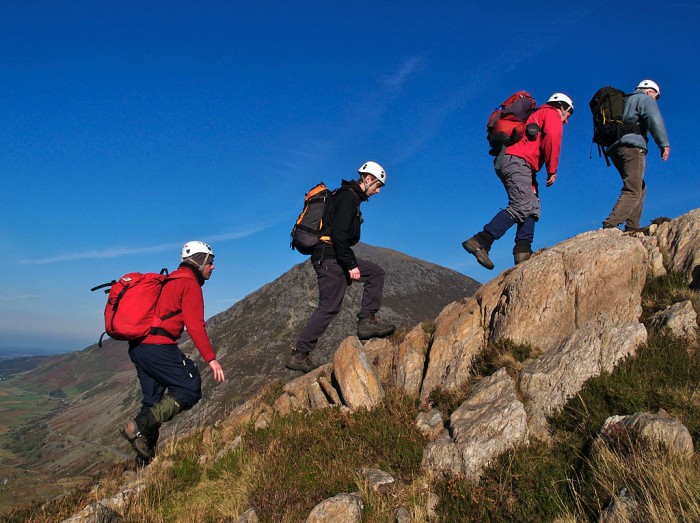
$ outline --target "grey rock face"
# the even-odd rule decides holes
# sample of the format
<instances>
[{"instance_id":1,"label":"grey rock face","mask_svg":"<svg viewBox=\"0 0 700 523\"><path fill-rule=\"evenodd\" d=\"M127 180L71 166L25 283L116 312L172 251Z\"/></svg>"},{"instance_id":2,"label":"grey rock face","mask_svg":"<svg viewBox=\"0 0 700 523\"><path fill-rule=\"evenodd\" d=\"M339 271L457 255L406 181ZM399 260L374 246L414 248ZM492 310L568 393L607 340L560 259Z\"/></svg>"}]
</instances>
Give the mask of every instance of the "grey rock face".
<instances>
[{"instance_id":1,"label":"grey rock face","mask_svg":"<svg viewBox=\"0 0 700 523\"><path fill-rule=\"evenodd\" d=\"M657 414L642 412L627 416L613 416L607 419L601 429L601 435L610 435L618 426L664 446L674 454L690 458L694 452L694 446L690 433L680 420L671 416L661 409Z\"/></svg>"},{"instance_id":2,"label":"grey rock face","mask_svg":"<svg viewBox=\"0 0 700 523\"><path fill-rule=\"evenodd\" d=\"M696 209L671 221L660 224L654 233L660 249L666 256L666 267L668 271L683 273L686 277L690 287L696 289L700 288L700 209Z\"/></svg>"},{"instance_id":3,"label":"grey rock face","mask_svg":"<svg viewBox=\"0 0 700 523\"><path fill-rule=\"evenodd\" d=\"M680 338L690 338L695 336L698 332L697 314L691 301L687 301L676 303L670 306L665 310L655 313L650 319L651 324L654 328Z\"/></svg>"}]
</instances>

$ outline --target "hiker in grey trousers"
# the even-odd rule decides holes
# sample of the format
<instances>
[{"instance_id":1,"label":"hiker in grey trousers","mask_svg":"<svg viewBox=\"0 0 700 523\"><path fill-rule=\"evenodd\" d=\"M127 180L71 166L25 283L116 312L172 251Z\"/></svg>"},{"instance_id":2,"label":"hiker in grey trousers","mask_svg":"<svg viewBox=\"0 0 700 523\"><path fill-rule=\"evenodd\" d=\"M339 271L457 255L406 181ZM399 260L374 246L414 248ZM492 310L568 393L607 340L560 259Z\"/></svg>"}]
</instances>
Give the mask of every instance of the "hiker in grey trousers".
<instances>
[{"instance_id":1,"label":"hiker in grey trousers","mask_svg":"<svg viewBox=\"0 0 700 523\"><path fill-rule=\"evenodd\" d=\"M670 153L670 147L663 120L657 104L660 94L660 87L653 80L642 80L634 92L625 98L623 120L625 124L639 124L639 133L630 133L623 135L617 143L612 145L609 150L610 158L620 174L623 184L620 195L610 214L603 222L603 228L615 228L624 222L626 231L633 232L642 230L640 224L646 193L646 184L644 180L645 158L647 153L648 133L651 134L660 150L662 160L666 161Z\"/></svg>"},{"instance_id":2,"label":"hiker in grey trousers","mask_svg":"<svg viewBox=\"0 0 700 523\"><path fill-rule=\"evenodd\" d=\"M378 194L386 182L386 174L383 168L375 162L370 161L363 164L358 171L359 180L343 181L341 187L334 191L332 201L324 217L320 240L311 257L311 261L317 276L319 292L319 303L298 339L285 364L286 368L307 373L318 366L311 360L310 354L331 322L340 311L347 287L354 282L363 283L363 294L358 319L357 336L361 339L387 336L394 332L396 326L380 320L376 314L380 308L385 276L385 272L378 264L356 257L352 249L360 240L362 217L360 210L361 203Z\"/></svg>"}]
</instances>

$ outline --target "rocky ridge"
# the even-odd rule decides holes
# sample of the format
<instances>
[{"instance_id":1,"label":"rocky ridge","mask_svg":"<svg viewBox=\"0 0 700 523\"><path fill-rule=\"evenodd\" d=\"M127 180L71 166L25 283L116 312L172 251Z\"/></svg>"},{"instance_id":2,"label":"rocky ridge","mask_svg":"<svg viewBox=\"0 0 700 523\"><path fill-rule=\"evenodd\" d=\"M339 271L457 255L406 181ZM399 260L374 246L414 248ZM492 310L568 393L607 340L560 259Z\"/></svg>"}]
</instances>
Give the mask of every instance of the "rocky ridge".
<instances>
[{"instance_id":1,"label":"rocky ridge","mask_svg":"<svg viewBox=\"0 0 700 523\"><path fill-rule=\"evenodd\" d=\"M546 416L560 409L569 398L576 394L587 380L613 368L636 351L647 338L646 328L639 320L641 313L641 291L647 277L655 277L667 270L682 273L690 286L696 287L700 260L700 209L651 229L649 236L624 234L617 230L599 230L578 235L495 277L473 296L447 305L437 318L433 332L419 324L399 341L371 340L363 345L355 336L343 340L330 363L285 384L282 393L271 401L260 395L238 407L221 423L224 435L246 422L265 427L272 415L284 415L293 410L309 410L337 406L348 409L371 408L381 403L388 383L421 399L426 411L418 416L417 425L433 440L424 449L422 468L437 474L456 474L478 482L482 469L503 452L528 444L533 439L548 439ZM530 347L530 357L521 363L504 366L473 385L463 403L445 420L429 405L430 393L436 389L455 390L468 384L476 359L489 344L505 340ZM658 436L678 424L666 416L641 413L632 417L610 419L608 424L623 423ZM354 494L342 493L313 510L308 521L331 521L318 516L335 510L333 500L350 505L354 514L361 503ZM692 444L681 429L670 434L671 445L692 453ZM246 521L254 521L255 515L248 513ZM360 521L350 516L342 521ZM684 307L683 315L693 315ZM692 318L697 326L697 314Z\"/></svg>"}]
</instances>

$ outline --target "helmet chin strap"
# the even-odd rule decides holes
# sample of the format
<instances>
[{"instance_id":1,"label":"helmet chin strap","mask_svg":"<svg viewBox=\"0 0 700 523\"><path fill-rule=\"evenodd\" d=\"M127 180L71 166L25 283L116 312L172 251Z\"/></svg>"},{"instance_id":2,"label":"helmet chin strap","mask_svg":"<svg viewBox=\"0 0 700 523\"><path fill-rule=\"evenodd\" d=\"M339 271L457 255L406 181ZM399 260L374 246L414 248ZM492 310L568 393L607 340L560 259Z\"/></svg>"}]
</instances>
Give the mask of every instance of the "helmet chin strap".
<instances>
[{"instance_id":1,"label":"helmet chin strap","mask_svg":"<svg viewBox=\"0 0 700 523\"><path fill-rule=\"evenodd\" d=\"M194 261L191 257L186 259L185 261L196 267L202 274L204 269L204 268L207 264L208 263L211 256L208 252L201 266Z\"/></svg>"},{"instance_id":2,"label":"helmet chin strap","mask_svg":"<svg viewBox=\"0 0 700 523\"><path fill-rule=\"evenodd\" d=\"M370 182L369 183L365 181L365 177L363 175L362 179L362 183L363 191L366 194L369 189L376 183L380 183L378 179L375 178L374 181Z\"/></svg>"}]
</instances>

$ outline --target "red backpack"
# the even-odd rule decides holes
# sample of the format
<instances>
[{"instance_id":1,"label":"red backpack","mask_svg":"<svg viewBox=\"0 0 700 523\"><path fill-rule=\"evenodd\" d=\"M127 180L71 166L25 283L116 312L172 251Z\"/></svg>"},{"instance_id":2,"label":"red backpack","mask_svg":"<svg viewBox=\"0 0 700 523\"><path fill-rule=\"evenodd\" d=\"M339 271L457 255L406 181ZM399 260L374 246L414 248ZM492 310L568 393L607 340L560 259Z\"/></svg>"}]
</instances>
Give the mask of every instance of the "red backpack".
<instances>
[{"instance_id":1,"label":"red backpack","mask_svg":"<svg viewBox=\"0 0 700 523\"><path fill-rule=\"evenodd\" d=\"M521 140L525 131L525 124L529 116L534 110L536 106L534 98L527 91L518 91L502 102L499 107L492 112L487 122L487 139L491 148L489 154L496 156L506 147L515 143Z\"/></svg>"},{"instance_id":2,"label":"red backpack","mask_svg":"<svg viewBox=\"0 0 700 523\"><path fill-rule=\"evenodd\" d=\"M160 322L182 313L181 309L161 318L155 316L156 307L163 287L174 276L169 276L165 268L159 273L143 273L135 272L126 274L116 280L91 288L91 292L105 287L111 287L104 292L109 294L104 312L105 322L105 332L100 337L98 346L102 347L102 339L105 333L115 340L135 341L143 338L150 333L152 328L160 328ZM162 333L174 338L175 336L166 332L161 329Z\"/></svg>"}]
</instances>

